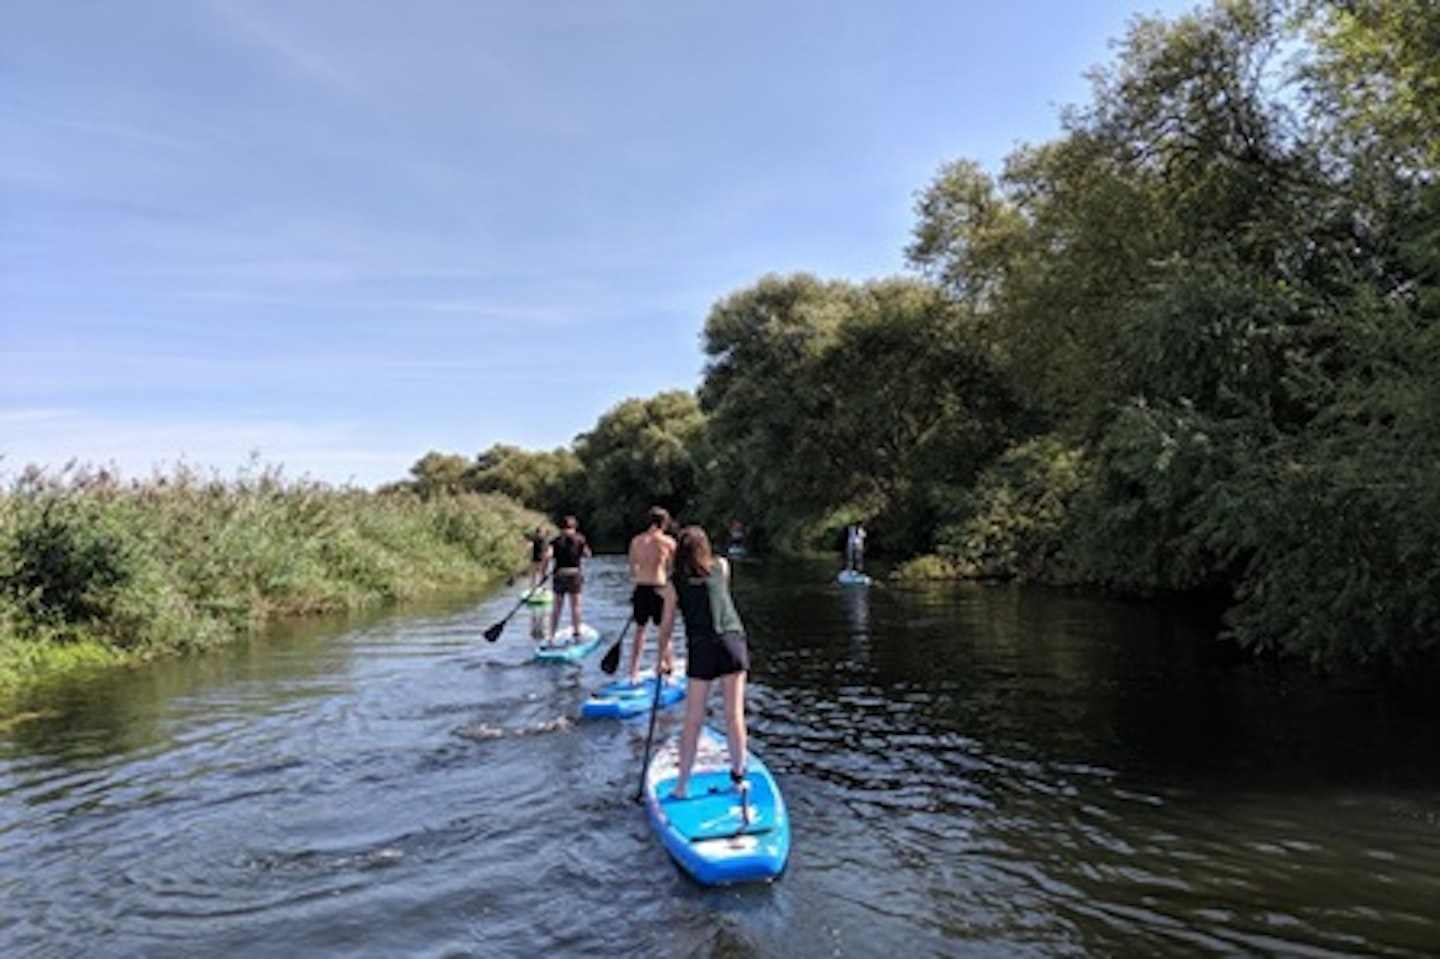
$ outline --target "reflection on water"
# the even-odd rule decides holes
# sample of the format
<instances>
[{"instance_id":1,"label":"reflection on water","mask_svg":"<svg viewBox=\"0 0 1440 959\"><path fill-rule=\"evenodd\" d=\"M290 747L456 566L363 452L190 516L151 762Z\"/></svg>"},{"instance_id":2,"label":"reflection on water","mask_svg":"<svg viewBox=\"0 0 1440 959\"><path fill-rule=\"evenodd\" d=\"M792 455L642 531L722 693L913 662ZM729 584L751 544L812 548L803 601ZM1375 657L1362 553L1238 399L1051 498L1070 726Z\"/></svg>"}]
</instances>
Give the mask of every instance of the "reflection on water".
<instances>
[{"instance_id":1,"label":"reflection on water","mask_svg":"<svg viewBox=\"0 0 1440 959\"><path fill-rule=\"evenodd\" d=\"M870 586L837 586L835 588L840 595L843 608L848 622L849 636L857 649L863 649L865 643L869 638L869 607L871 591L880 587Z\"/></svg>"},{"instance_id":2,"label":"reflection on water","mask_svg":"<svg viewBox=\"0 0 1440 959\"><path fill-rule=\"evenodd\" d=\"M493 644L481 632L515 608L515 592L281 634L205 657L80 681L24 704L32 718L0 731L0 954L15 955L879 956L1436 955L1440 946L1440 709L1424 685L1345 683L1238 663L1209 639L1210 626L1150 607L1096 602L1058 592L972 585L838 587L831 563L744 563L735 580L736 601L752 635L751 736L785 790L796 832L790 869L773 887L701 890L671 865L631 801L647 741L647 722L579 722L579 704L605 678L596 665L535 666L530 639L546 608ZM622 557L601 557L586 582L586 618L613 638L626 618L629 589ZM679 714L658 715L656 736L673 734Z\"/></svg>"}]
</instances>

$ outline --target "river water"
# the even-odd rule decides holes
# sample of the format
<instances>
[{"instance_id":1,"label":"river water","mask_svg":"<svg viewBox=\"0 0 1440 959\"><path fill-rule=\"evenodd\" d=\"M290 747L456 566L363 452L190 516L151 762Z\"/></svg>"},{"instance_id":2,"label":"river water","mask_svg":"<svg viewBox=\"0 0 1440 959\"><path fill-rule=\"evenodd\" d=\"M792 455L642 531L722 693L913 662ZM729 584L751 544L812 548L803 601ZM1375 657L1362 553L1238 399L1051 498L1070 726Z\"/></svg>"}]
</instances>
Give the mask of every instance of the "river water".
<instances>
[{"instance_id":1,"label":"river water","mask_svg":"<svg viewBox=\"0 0 1440 959\"><path fill-rule=\"evenodd\" d=\"M357 621L298 626L204 657L104 675L37 694L0 731L0 954L7 957L544 956L770 957L871 956L1432 956L1440 953L1440 702L1418 690L1318 678L1235 661L1198 625L1168 611L1012 586L838 587L829 564L767 562L740 566L735 596L752 634L751 743L779 778L795 827L790 867L774 885L706 890L672 866L634 802L648 723L577 720L580 703L603 679L598 652L582 665L537 664L529 656L530 610L519 610L493 645L481 633L516 607L515 589ZM601 556L587 581L587 619L612 639L625 618L624 562ZM656 741L677 729L678 712L660 714Z\"/></svg>"}]
</instances>

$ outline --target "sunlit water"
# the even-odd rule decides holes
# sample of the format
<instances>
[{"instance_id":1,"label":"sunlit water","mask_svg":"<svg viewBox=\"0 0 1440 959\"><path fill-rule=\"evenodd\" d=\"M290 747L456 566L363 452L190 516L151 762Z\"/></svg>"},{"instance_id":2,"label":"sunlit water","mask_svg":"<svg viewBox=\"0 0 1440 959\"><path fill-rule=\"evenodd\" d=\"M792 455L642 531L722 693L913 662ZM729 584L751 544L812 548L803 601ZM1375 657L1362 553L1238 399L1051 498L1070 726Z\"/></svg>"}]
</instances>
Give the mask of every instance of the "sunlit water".
<instances>
[{"instance_id":1,"label":"sunlit water","mask_svg":"<svg viewBox=\"0 0 1440 959\"><path fill-rule=\"evenodd\" d=\"M529 609L518 610L495 645L482 631L515 609L515 590L362 623L287 631L209 657L110 675L38 695L0 735L0 956L1195 956L1427 956L1440 953L1440 712L1432 698L1392 688L1330 682L1233 662L1194 624L1159 610L1010 587L840 588L824 564L744 563L737 576L737 601L753 635L752 736L791 804L794 838L790 868L774 885L704 890L673 867L634 802L648 722L578 721L580 703L602 680L599 651L581 666L532 662ZM624 563L609 556L594 563L585 616L612 640L625 617ZM656 740L675 731L679 712L660 715Z\"/></svg>"}]
</instances>

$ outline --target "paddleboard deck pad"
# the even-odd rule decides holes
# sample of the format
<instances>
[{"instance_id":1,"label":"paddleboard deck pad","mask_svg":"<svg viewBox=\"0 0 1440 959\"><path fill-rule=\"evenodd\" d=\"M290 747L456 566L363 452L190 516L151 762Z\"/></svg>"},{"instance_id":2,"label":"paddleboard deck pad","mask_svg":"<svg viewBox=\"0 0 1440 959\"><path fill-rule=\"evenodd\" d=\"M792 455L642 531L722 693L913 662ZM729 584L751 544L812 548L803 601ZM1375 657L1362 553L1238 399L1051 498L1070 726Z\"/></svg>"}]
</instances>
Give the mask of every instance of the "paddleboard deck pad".
<instances>
[{"instance_id":1,"label":"paddleboard deck pad","mask_svg":"<svg viewBox=\"0 0 1440 959\"><path fill-rule=\"evenodd\" d=\"M778 786L765 764L753 752L747 757L746 780L749 788L743 792L730 779L728 754L723 736L708 727L702 727L687 798L677 799L672 796L678 773L679 737L672 738L658 749L647 766L643 791L649 822L668 852L687 873L705 886L772 880L782 872L788 859L790 832L787 810Z\"/></svg>"},{"instance_id":2,"label":"paddleboard deck pad","mask_svg":"<svg viewBox=\"0 0 1440 959\"><path fill-rule=\"evenodd\" d=\"M639 715L647 715L654 704L662 709L680 702L685 697L686 687L684 678L673 676L665 679L659 691L658 704L656 700L656 678L652 670L641 673L639 682L633 685L626 679L608 683L593 693L581 706L581 715L585 718L627 718Z\"/></svg>"},{"instance_id":3,"label":"paddleboard deck pad","mask_svg":"<svg viewBox=\"0 0 1440 959\"><path fill-rule=\"evenodd\" d=\"M589 625L582 623L578 640L574 635L573 626L558 627L553 641L541 640L535 650L535 658L544 661L575 661L581 659L596 648L602 640L599 632Z\"/></svg>"}]
</instances>

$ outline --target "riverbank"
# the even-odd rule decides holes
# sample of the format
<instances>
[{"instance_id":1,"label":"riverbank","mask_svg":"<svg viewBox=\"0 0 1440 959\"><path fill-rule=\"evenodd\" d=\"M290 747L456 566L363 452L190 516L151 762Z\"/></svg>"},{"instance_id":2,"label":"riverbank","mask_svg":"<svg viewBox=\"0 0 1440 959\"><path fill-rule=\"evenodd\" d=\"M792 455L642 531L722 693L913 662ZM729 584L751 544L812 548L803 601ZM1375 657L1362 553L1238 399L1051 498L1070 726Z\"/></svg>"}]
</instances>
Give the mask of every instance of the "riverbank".
<instances>
[{"instance_id":1,"label":"riverbank","mask_svg":"<svg viewBox=\"0 0 1440 959\"><path fill-rule=\"evenodd\" d=\"M424 498L408 493L379 493L282 478L277 470L227 481L183 469L143 481L121 482L104 471L81 469L54 476L29 470L0 494L0 696L38 680L80 669L120 665L201 650L243 636L276 619L367 608L414 598L437 590L483 585L519 569L527 559L523 533L544 519L505 496L483 494Z\"/></svg>"}]
</instances>

